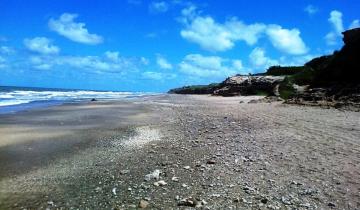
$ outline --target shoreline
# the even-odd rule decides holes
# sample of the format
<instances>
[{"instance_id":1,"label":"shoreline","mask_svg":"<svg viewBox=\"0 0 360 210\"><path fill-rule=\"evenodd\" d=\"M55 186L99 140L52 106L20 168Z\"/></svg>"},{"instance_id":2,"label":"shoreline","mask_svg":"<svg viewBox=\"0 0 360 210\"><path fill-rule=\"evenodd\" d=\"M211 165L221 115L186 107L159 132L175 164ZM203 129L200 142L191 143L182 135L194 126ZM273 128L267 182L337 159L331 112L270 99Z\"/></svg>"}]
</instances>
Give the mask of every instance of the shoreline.
<instances>
[{"instance_id":1,"label":"shoreline","mask_svg":"<svg viewBox=\"0 0 360 210\"><path fill-rule=\"evenodd\" d=\"M0 175L0 209L45 208L98 208L133 209L138 207L140 201L148 205L148 209L170 208L181 209L195 205L200 208L219 209L224 208L243 209L258 208L262 209L301 208L315 209L320 208L355 208L360 207L358 190L360 186L360 143L356 138L360 133L359 123L360 113L313 107L305 107L276 103L239 103L239 101L249 101L255 98L247 97L222 98L206 96L160 95L130 101L94 102L83 104L59 106L19 113L12 115L0 115L0 161L3 169ZM160 170L159 178L146 181L145 176ZM167 185L161 186L153 185L159 181L164 181Z\"/></svg>"}]
</instances>

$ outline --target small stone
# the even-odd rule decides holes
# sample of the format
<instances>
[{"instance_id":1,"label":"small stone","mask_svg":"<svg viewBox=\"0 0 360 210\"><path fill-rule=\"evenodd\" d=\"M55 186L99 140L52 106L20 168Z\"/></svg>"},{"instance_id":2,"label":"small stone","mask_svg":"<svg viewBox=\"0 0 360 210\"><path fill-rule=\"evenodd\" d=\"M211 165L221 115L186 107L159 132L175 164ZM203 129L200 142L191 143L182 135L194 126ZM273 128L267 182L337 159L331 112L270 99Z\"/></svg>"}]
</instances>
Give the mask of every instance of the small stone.
<instances>
[{"instance_id":1,"label":"small stone","mask_svg":"<svg viewBox=\"0 0 360 210\"><path fill-rule=\"evenodd\" d=\"M329 207L335 207L336 205L334 203L330 202L328 204Z\"/></svg>"},{"instance_id":2,"label":"small stone","mask_svg":"<svg viewBox=\"0 0 360 210\"><path fill-rule=\"evenodd\" d=\"M192 207L196 207L198 203L199 202L191 197L188 198L182 199L178 204L178 206L185 206Z\"/></svg>"},{"instance_id":3,"label":"small stone","mask_svg":"<svg viewBox=\"0 0 360 210\"><path fill-rule=\"evenodd\" d=\"M283 204L287 205L291 205L292 204L289 199L285 198L287 197L282 197L281 200Z\"/></svg>"},{"instance_id":4,"label":"small stone","mask_svg":"<svg viewBox=\"0 0 360 210\"><path fill-rule=\"evenodd\" d=\"M261 203L266 204L268 201L268 199L266 198L262 198L261 201Z\"/></svg>"},{"instance_id":5,"label":"small stone","mask_svg":"<svg viewBox=\"0 0 360 210\"><path fill-rule=\"evenodd\" d=\"M172 177L172 181L177 182L179 181L179 178L177 177Z\"/></svg>"},{"instance_id":6,"label":"small stone","mask_svg":"<svg viewBox=\"0 0 360 210\"><path fill-rule=\"evenodd\" d=\"M215 164L216 163L215 160L211 160L213 159L209 160L208 159L207 164Z\"/></svg>"},{"instance_id":7,"label":"small stone","mask_svg":"<svg viewBox=\"0 0 360 210\"><path fill-rule=\"evenodd\" d=\"M121 170L120 173L122 175L128 174L130 171L128 170Z\"/></svg>"},{"instance_id":8,"label":"small stone","mask_svg":"<svg viewBox=\"0 0 360 210\"><path fill-rule=\"evenodd\" d=\"M155 186L164 186L168 184L164 181L162 180L161 180L159 181L154 183Z\"/></svg>"},{"instance_id":9,"label":"small stone","mask_svg":"<svg viewBox=\"0 0 360 210\"><path fill-rule=\"evenodd\" d=\"M117 194L116 190L118 189L114 188L113 187L112 192L115 196Z\"/></svg>"},{"instance_id":10,"label":"small stone","mask_svg":"<svg viewBox=\"0 0 360 210\"><path fill-rule=\"evenodd\" d=\"M143 209L146 208L147 208L147 207L149 204L150 203L144 200L140 200L138 207Z\"/></svg>"},{"instance_id":11,"label":"small stone","mask_svg":"<svg viewBox=\"0 0 360 210\"><path fill-rule=\"evenodd\" d=\"M160 172L161 174L160 170L156 169L158 170L156 170L151 173L146 175L144 179L145 181L149 181L153 179L158 180L160 177Z\"/></svg>"},{"instance_id":12,"label":"small stone","mask_svg":"<svg viewBox=\"0 0 360 210\"><path fill-rule=\"evenodd\" d=\"M185 166L184 169L189 170L190 168L190 166Z\"/></svg>"}]
</instances>

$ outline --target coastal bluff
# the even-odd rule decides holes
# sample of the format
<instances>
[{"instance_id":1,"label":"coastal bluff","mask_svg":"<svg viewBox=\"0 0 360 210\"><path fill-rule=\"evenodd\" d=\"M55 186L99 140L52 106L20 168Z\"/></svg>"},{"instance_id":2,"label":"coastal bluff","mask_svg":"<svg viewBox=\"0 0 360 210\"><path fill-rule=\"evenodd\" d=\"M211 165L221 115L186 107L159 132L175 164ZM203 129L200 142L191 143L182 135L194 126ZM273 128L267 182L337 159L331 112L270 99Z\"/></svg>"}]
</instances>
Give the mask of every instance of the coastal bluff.
<instances>
[{"instance_id":1,"label":"coastal bluff","mask_svg":"<svg viewBox=\"0 0 360 210\"><path fill-rule=\"evenodd\" d=\"M343 38L344 46L339 50L330 55L321 56L313 59L301 66L273 66L266 70L265 73L260 73L252 75L238 75L232 76L219 83L214 83L210 85L205 85L187 86L170 90L169 93L178 94L210 94L216 96L239 96L254 95L277 96L283 99L288 103L302 104L307 105L321 105L337 107L348 106L348 105L360 108L360 44L360 28L356 28L343 32Z\"/></svg>"}]
</instances>

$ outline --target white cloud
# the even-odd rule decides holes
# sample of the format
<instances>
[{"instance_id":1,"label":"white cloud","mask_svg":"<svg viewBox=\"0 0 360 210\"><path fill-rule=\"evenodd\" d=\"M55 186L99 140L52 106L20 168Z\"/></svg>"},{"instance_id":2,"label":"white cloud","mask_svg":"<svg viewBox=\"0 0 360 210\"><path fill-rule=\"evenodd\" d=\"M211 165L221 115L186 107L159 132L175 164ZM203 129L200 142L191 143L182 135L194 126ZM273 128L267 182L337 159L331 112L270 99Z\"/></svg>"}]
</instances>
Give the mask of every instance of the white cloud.
<instances>
[{"instance_id":1,"label":"white cloud","mask_svg":"<svg viewBox=\"0 0 360 210\"><path fill-rule=\"evenodd\" d=\"M193 76L201 78L207 78L214 77L220 78L229 76L233 75L237 73L246 73L249 71L244 68L240 68L242 67L242 63L240 60L236 60L224 59L220 57L216 56L205 56L198 54L188 54L179 65L179 70L184 73Z\"/></svg>"},{"instance_id":2,"label":"white cloud","mask_svg":"<svg viewBox=\"0 0 360 210\"><path fill-rule=\"evenodd\" d=\"M298 55L299 54L305 54L308 50L300 35L300 31L295 28L290 30L288 29L284 29L278 25L267 25L262 23L246 24L236 18L231 18L223 23L219 23L209 16L202 16L197 13L196 8L192 6L182 10L182 18L179 20L184 24L185 28L181 30L180 34L185 39L189 41L200 45L200 47L206 50L214 52L217 51L225 51L231 49L235 46L235 42L239 41L243 41L250 46L256 44L263 35L267 35L274 47L286 53Z\"/></svg>"},{"instance_id":3,"label":"white cloud","mask_svg":"<svg viewBox=\"0 0 360 210\"><path fill-rule=\"evenodd\" d=\"M142 73L143 78L155 80L159 80L163 79L163 75L161 73L157 72L154 72L149 71Z\"/></svg>"},{"instance_id":4,"label":"white cloud","mask_svg":"<svg viewBox=\"0 0 360 210\"><path fill-rule=\"evenodd\" d=\"M168 3L164 1L153 1L155 2L151 2L149 6L149 11L152 13L163 13L168 11L169 7Z\"/></svg>"},{"instance_id":5,"label":"white cloud","mask_svg":"<svg viewBox=\"0 0 360 210\"><path fill-rule=\"evenodd\" d=\"M85 27L85 23L78 23L73 21L79 16L76 14L65 13L61 15L59 19L50 19L48 24L50 29L67 38L73 41L85 44L98 44L103 42L103 38L100 36L96 34L90 34L86 28Z\"/></svg>"},{"instance_id":6,"label":"white cloud","mask_svg":"<svg viewBox=\"0 0 360 210\"><path fill-rule=\"evenodd\" d=\"M256 43L261 33L265 29L265 25L261 24L257 24L247 25L240 21L234 18L229 20L223 24L217 23L214 19L209 16L204 17L200 16L197 16L193 19L191 19L193 10L187 9L182 12L190 16L190 21L188 18L185 29L181 30L181 36L185 39L192 42L199 44L203 49L211 51L223 51L228 50L234 47L236 41L244 40L247 44L252 45Z\"/></svg>"},{"instance_id":7,"label":"white cloud","mask_svg":"<svg viewBox=\"0 0 360 210\"><path fill-rule=\"evenodd\" d=\"M286 53L295 55L299 55L307 53L308 49L303 41L300 36L300 31L297 29L290 29L292 30L284 29L278 25L269 25L267 28L266 32L271 42L275 48L281 51Z\"/></svg>"},{"instance_id":8,"label":"white cloud","mask_svg":"<svg viewBox=\"0 0 360 210\"><path fill-rule=\"evenodd\" d=\"M313 15L317 13L318 12L318 8L312 5L309 5L305 7L304 10L307 14L308 12L308 15Z\"/></svg>"},{"instance_id":9,"label":"white cloud","mask_svg":"<svg viewBox=\"0 0 360 210\"><path fill-rule=\"evenodd\" d=\"M141 58L132 58L120 57L117 52L106 51L103 56L69 56L53 55L33 56L29 59L31 66L36 69L52 69L58 67L72 67L70 68L85 70L89 72L106 73L121 73L132 72L137 71L139 66L143 65L143 62Z\"/></svg>"},{"instance_id":10,"label":"white cloud","mask_svg":"<svg viewBox=\"0 0 360 210\"><path fill-rule=\"evenodd\" d=\"M0 56L0 69L2 69L8 66L6 64L7 61L4 57Z\"/></svg>"},{"instance_id":11,"label":"white cloud","mask_svg":"<svg viewBox=\"0 0 360 210\"><path fill-rule=\"evenodd\" d=\"M335 45L338 43L338 39L342 36L341 34L344 30L343 22L342 17L343 16L341 12L336 10L332 10L334 11L331 11L330 16L328 20L332 27L333 28L331 32L328 33L325 37L325 39L328 45Z\"/></svg>"},{"instance_id":12,"label":"white cloud","mask_svg":"<svg viewBox=\"0 0 360 210\"><path fill-rule=\"evenodd\" d=\"M15 50L11 47L5 46L1 46L0 49L0 54L3 54L10 55L15 53Z\"/></svg>"},{"instance_id":13,"label":"white cloud","mask_svg":"<svg viewBox=\"0 0 360 210\"><path fill-rule=\"evenodd\" d=\"M106 58L110 60L115 62L119 60L120 59L119 56L119 52L115 51L116 52L110 51L106 51L105 54Z\"/></svg>"},{"instance_id":14,"label":"white cloud","mask_svg":"<svg viewBox=\"0 0 360 210\"><path fill-rule=\"evenodd\" d=\"M271 66L278 65L279 65L279 62L268 57L266 57L266 53L264 49L260 48L255 48L250 54L249 56L250 62L256 69L265 69Z\"/></svg>"},{"instance_id":15,"label":"white cloud","mask_svg":"<svg viewBox=\"0 0 360 210\"><path fill-rule=\"evenodd\" d=\"M343 16L341 12L335 10L330 13L330 18L328 20L332 25L334 29L335 32L339 34L344 31L344 29L342 17Z\"/></svg>"},{"instance_id":16,"label":"white cloud","mask_svg":"<svg viewBox=\"0 0 360 210\"><path fill-rule=\"evenodd\" d=\"M162 69L171 69L173 68L172 64L167 61L163 56L159 55L157 55L157 57L156 61L158 66Z\"/></svg>"},{"instance_id":17,"label":"white cloud","mask_svg":"<svg viewBox=\"0 0 360 210\"><path fill-rule=\"evenodd\" d=\"M143 65L149 65L150 62L149 59L145 58L146 57L141 57L140 60Z\"/></svg>"},{"instance_id":18,"label":"white cloud","mask_svg":"<svg viewBox=\"0 0 360 210\"><path fill-rule=\"evenodd\" d=\"M157 72L151 71L147 71L142 73L142 77L145 79L156 80L168 80L176 78L176 75L175 74L167 73Z\"/></svg>"},{"instance_id":19,"label":"white cloud","mask_svg":"<svg viewBox=\"0 0 360 210\"><path fill-rule=\"evenodd\" d=\"M59 53L60 49L60 48L56 46L51 44L52 42L52 41L44 37L36 37L32 39L24 39L24 44L29 50L43 54L55 54Z\"/></svg>"},{"instance_id":20,"label":"white cloud","mask_svg":"<svg viewBox=\"0 0 360 210\"><path fill-rule=\"evenodd\" d=\"M349 29L359 28L360 26L360 21L357 19L355 20L350 24Z\"/></svg>"}]
</instances>

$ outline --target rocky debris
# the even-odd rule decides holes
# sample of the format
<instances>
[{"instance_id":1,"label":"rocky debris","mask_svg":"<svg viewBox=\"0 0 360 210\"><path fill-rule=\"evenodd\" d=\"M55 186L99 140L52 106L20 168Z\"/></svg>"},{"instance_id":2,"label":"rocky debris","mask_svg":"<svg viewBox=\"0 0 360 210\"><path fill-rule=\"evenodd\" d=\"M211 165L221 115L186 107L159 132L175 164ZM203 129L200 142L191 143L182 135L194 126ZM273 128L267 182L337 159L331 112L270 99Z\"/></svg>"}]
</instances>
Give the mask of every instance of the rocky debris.
<instances>
[{"instance_id":1,"label":"rocky debris","mask_svg":"<svg viewBox=\"0 0 360 210\"><path fill-rule=\"evenodd\" d=\"M139 208L143 209L148 207L149 206L149 202L145 200L140 200L140 201L138 205Z\"/></svg>"},{"instance_id":2,"label":"rocky debris","mask_svg":"<svg viewBox=\"0 0 360 210\"><path fill-rule=\"evenodd\" d=\"M95 164L86 169L89 173L77 178L82 193L81 200L75 196L79 191L70 191L69 199L62 199L58 196L43 198L43 206L47 207L47 201L52 200L56 201L56 207L73 207L77 209L133 209L137 208L160 209L178 208L183 209L197 208L206 209L357 209L357 190L351 191L357 184L357 174L350 174L358 168L356 162L359 158L356 141L352 137L358 136L357 121L358 113L338 112L334 110L322 110L284 105L271 107L264 104L249 105L244 104L240 107L235 99L233 104L219 105L206 102L202 104L187 101L190 105L177 106L167 110L164 124L160 125L165 135L161 142L152 143L138 149L118 152L118 148L110 154L116 154L115 161L107 164ZM342 163L351 164L350 170L338 165ZM87 185L91 192L82 189ZM337 206L328 206L329 201ZM116 187L116 195L111 191ZM343 124L345 120L351 126ZM39 207L35 202L33 207ZM146 204L140 206L140 202Z\"/></svg>"},{"instance_id":3,"label":"rocky debris","mask_svg":"<svg viewBox=\"0 0 360 210\"><path fill-rule=\"evenodd\" d=\"M220 88L214 91L213 95L224 96L248 95L266 94L275 95L276 86L284 80L285 76L245 76L240 75L236 76L230 77L220 84Z\"/></svg>"}]
</instances>

